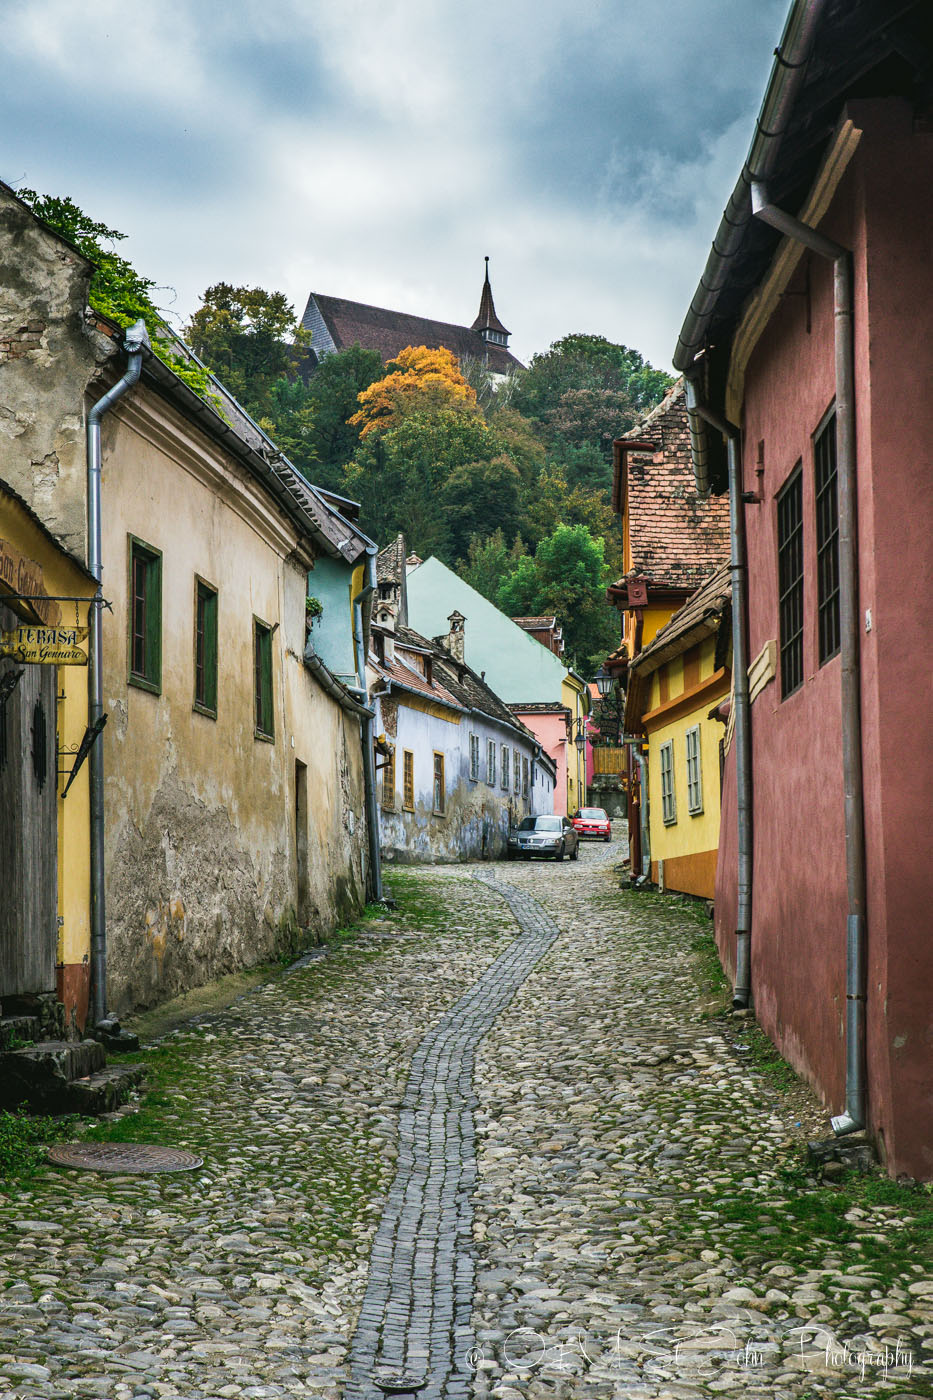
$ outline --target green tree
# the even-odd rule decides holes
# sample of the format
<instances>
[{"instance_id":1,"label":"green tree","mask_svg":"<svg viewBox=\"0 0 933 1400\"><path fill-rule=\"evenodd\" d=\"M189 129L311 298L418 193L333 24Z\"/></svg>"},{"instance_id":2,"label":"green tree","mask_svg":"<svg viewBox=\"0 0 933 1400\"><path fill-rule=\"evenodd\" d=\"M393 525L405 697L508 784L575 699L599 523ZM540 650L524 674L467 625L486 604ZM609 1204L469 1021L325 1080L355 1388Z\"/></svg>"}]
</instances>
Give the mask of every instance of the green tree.
<instances>
[{"instance_id":1,"label":"green tree","mask_svg":"<svg viewBox=\"0 0 933 1400\"><path fill-rule=\"evenodd\" d=\"M554 342L546 353L533 356L526 374L520 375L512 393L511 406L541 425L550 442L565 442L576 447L587 441L600 447L606 457L611 453L611 439L633 426L638 416L658 402L673 381L671 376L650 366L638 352L600 336L573 334Z\"/></svg>"},{"instance_id":2,"label":"green tree","mask_svg":"<svg viewBox=\"0 0 933 1400\"><path fill-rule=\"evenodd\" d=\"M207 288L201 299L202 304L192 317L186 333L192 348L209 366L234 397L256 418L271 415L274 388L278 382L294 377L300 354L308 338L299 326L292 307L283 293L219 282Z\"/></svg>"},{"instance_id":3,"label":"green tree","mask_svg":"<svg viewBox=\"0 0 933 1400\"><path fill-rule=\"evenodd\" d=\"M517 531L520 516L522 484L518 470L508 455L500 454L491 459L467 462L452 469L444 484L441 495L447 526L447 547L451 555L459 560L467 554L471 538L487 532L492 522L498 522L500 530L512 535Z\"/></svg>"},{"instance_id":4,"label":"green tree","mask_svg":"<svg viewBox=\"0 0 933 1400\"><path fill-rule=\"evenodd\" d=\"M562 623L569 657L576 669L588 675L616 643L616 623L606 603L605 590L608 580L603 539L593 537L585 525L560 524L552 534L539 542L533 558L523 557L500 586L496 598L496 605L510 616L534 614L555 614Z\"/></svg>"},{"instance_id":5,"label":"green tree","mask_svg":"<svg viewBox=\"0 0 933 1400\"><path fill-rule=\"evenodd\" d=\"M403 529L410 546L420 554L435 553L447 561L454 562L449 546L450 534L443 497L444 485L457 467L490 459L495 455L495 439L480 414L449 408L404 413L390 426L365 438L344 473L343 483L346 493L361 501L361 527L376 538L386 539Z\"/></svg>"},{"instance_id":6,"label":"green tree","mask_svg":"<svg viewBox=\"0 0 933 1400\"><path fill-rule=\"evenodd\" d=\"M340 473L359 447L360 438L359 429L347 422L359 408L358 395L384 375L381 354L375 349L362 349L358 343L347 349L327 355L314 370L307 386L307 394L313 413L312 441L321 473L334 478L326 483L336 490L340 484Z\"/></svg>"}]
</instances>

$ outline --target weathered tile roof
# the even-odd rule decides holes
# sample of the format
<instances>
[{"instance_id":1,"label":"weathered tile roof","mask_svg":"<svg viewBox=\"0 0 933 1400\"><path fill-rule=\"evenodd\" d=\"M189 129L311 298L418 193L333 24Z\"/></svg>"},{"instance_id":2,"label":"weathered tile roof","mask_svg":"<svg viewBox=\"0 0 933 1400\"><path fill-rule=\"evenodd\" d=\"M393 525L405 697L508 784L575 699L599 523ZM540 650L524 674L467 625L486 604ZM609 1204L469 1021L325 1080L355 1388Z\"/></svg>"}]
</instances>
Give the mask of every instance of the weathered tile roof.
<instances>
[{"instance_id":1,"label":"weathered tile roof","mask_svg":"<svg viewBox=\"0 0 933 1400\"><path fill-rule=\"evenodd\" d=\"M504 374L523 366L506 347L487 344L477 330L470 327L372 306L318 293L311 293L302 324L309 329L314 318L314 303L337 350L347 349L358 342L362 347L379 350L384 363L391 361L406 347L423 345L430 349L444 347L461 359L468 357L486 362L492 371Z\"/></svg>"},{"instance_id":2,"label":"weathered tile roof","mask_svg":"<svg viewBox=\"0 0 933 1400\"><path fill-rule=\"evenodd\" d=\"M631 565L628 575L643 578L663 588L695 588L729 553L729 496L698 497L692 467L683 379L671 387L664 399L625 437L656 443L656 453L634 451L624 456L626 480L621 484L627 504Z\"/></svg>"},{"instance_id":3,"label":"weathered tile roof","mask_svg":"<svg viewBox=\"0 0 933 1400\"><path fill-rule=\"evenodd\" d=\"M378 582L397 584L401 582L405 569L405 537L400 533L392 542L379 551L376 558L376 576Z\"/></svg>"},{"instance_id":4,"label":"weathered tile roof","mask_svg":"<svg viewBox=\"0 0 933 1400\"><path fill-rule=\"evenodd\" d=\"M467 708L453 695L449 689L435 678L429 683L424 675L413 667L406 665L403 657L397 649L393 662L381 661L371 656L368 663L375 672L385 680L399 685L426 698L454 709L461 710Z\"/></svg>"}]
</instances>

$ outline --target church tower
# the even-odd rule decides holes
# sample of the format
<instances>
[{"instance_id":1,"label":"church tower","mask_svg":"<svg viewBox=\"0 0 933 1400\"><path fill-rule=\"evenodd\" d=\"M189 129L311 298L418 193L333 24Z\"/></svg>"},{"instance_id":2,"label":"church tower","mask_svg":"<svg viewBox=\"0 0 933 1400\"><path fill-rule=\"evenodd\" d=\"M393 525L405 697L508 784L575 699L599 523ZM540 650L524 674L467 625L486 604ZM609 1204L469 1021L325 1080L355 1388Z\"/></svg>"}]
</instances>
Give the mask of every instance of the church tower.
<instances>
[{"instance_id":1,"label":"church tower","mask_svg":"<svg viewBox=\"0 0 933 1400\"><path fill-rule=\"evenodd\" d=\"M495 345L505 348L508 344L509 332L496 315L488 271L489 257L485 256L486 269L478 315L471 328L481 336L486 346Z\"/></svg>"}]
</instances>

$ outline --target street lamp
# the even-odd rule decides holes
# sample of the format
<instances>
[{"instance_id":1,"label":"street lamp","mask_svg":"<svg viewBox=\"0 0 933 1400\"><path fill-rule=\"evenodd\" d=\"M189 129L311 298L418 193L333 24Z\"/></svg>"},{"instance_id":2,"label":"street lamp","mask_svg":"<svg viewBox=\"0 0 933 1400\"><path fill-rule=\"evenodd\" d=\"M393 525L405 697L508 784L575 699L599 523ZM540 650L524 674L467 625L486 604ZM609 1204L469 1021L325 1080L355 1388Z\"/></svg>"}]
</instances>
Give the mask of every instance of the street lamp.
<instances>
[{"instance_id":1,"label":"street lamp","mask_svg":"<svg viewBox=\"0 0 933 1400\"><path fill-rule=\"evenodd\" d=\"M595 680L600 697L604 699L609 695L613 687L614 679L602 664L595 675Z\"/></svg>"}]
</instances>

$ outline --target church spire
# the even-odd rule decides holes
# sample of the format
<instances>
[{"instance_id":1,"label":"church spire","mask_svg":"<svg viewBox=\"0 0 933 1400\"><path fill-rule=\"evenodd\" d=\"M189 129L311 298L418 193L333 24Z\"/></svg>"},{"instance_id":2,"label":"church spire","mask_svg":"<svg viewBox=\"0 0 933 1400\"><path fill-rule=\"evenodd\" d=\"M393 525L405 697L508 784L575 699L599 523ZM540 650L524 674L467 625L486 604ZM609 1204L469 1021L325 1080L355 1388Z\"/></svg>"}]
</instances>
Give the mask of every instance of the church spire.
<instances>
[{"instance_id":1,"label":"church spire","mask_svg":"<svg viewBox=\"0 0 933 1400\"><path fill-rule=\"evenodd\" d=\"M489 259L488 254L485 258L485 278L482 290L478 315L471 328L480 334L486 343L507 346L509 333L496 314L489 277Z\"/></svg>"}]
</instances>

